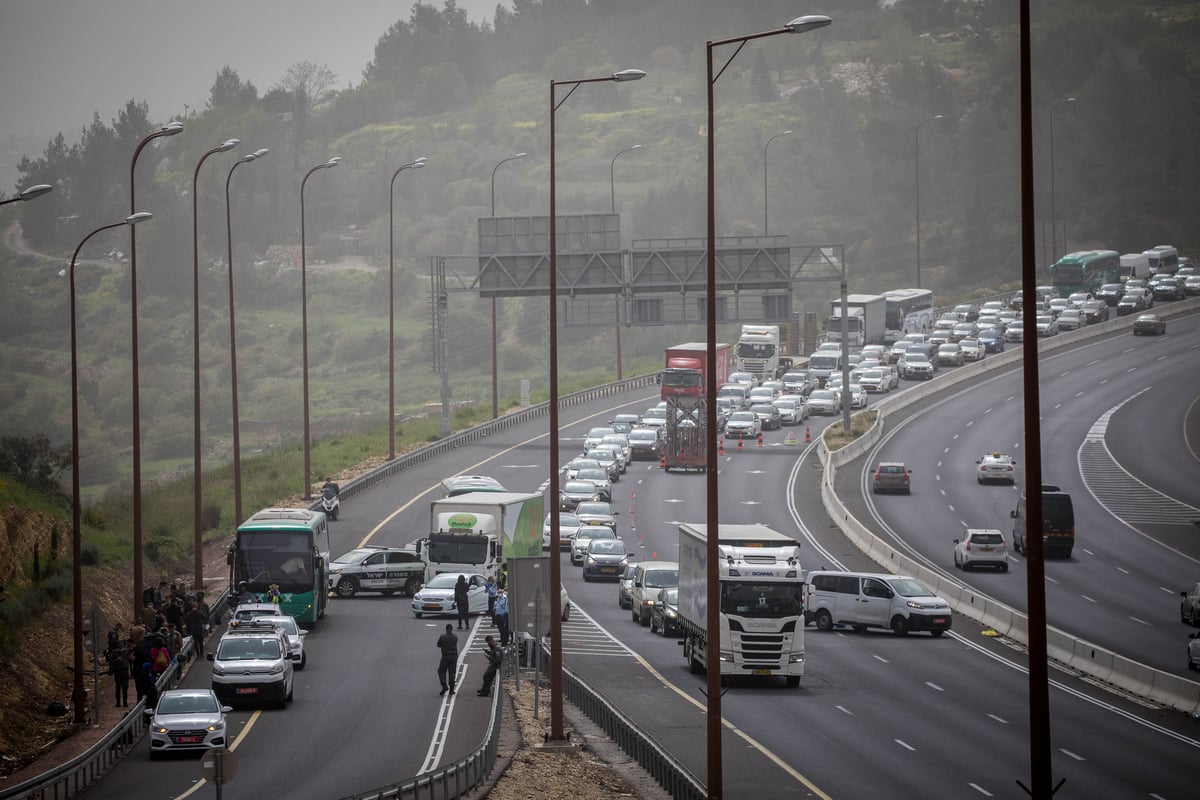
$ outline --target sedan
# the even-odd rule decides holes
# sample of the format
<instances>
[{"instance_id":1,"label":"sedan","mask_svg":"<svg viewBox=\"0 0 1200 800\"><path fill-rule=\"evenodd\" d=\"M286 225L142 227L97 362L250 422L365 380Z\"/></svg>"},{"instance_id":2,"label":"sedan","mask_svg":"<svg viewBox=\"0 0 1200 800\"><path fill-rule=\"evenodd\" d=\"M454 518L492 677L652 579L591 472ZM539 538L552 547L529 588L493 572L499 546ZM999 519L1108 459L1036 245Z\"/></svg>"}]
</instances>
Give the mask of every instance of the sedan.
<instances>
[{"instance_id":1,"label":"sedan","mask_svg":"<svg viewBox=\"0 0 1200 800\"><path fill-rule=\"evenodd\" d=\"M632 554L628 553L625 543L620 539L593 538L589 543L584 556L582 567L582 576L585 581L602 578L608 578L619 581L627 565Z\"/></svg>"},{"instance_id":2,"label":"sedan","mask_svg":"<svg viewBox=\"0 0 1200 800\"><path fill-rule=\"evenodd\" d=\"M976 473L977 481L980 485L988 481L1001 481L1016 486L1015 468L1016 462L1010 456L1000 453L989 453L976 460L978 467Z\"/></svg>"},{"instance_id":3,"label":"sedan","mask_svg":"<svg viewBox=\"0 0 1200 800\"><path fill-rule=\"evenodd\" d=\"M575 510L576 515L579 519L581 527L580 532L577 536L584 536L587 526L594 525L603 525L615 530L616 524L615 517L618 515L607 502L581 502Z\"/></svg>"},{"instance_id":4,"label":"sedan","mask_svg":"<svg viewBox=\"0 0 1200 800\"><path fill-rule=\"evenodd\" d=\"M1076 292L1069 295L1067 299L1070 307L1081 308L1084 303L1092 300L1093 296L1089 293L1085 292Z\"/></svg>"},{"instance_id":5,"label":"sedan","mask_svg":"<svg viewBox=\"0 0 1200 800\"><path fill-rule=\"evenodd\" d=\"M460 573L454 572L437 574L413 595L412 604L414 616L419 619L425 614L436 615L457 615L458 611L455 602L455 589ZM487 612L488 604L487 582L484 575L476 573L465 574L468 587L468 614L483 614Z\"/></svg>"},{"instance_id":6,"label":"sedan","mask_svg":"<svg viewBox=\"0 0 1200 800\"><path fill-rule=\"evenodd\" d=\"M938 362L943 365L948 365L961 366L964 362L964 356L960 347L957 343L947 343L939 346L937 354Z\"/></svg>"},{"instance_id":7,"label":"sedan","mask_svg":"<svg viewBox=\"0 0 1200 800\"><path fill-rule=\"evenodd\" d=\"M1200 275L1191 275L1184 278L1184 286L1185 290L1188 295L1200 295Z\"/></svg>"},{"instance_id":8,"label":"sedan","mask_svg":"<svg viewBox=\"0 0 1200 800\"><path fill-rule=\"evenodd\" d=\"M977 338L968 338L962 340L958 343L962 356L963 360L972 362L980 360L985 357L986 353L985 348Z\"/></svg>"},{"instance_id":9,"label":"sedan","mask_svg":"<svg viewBox=\"0 0 1200 800\"><path fill-rule=\"evenodd\" d=\"M572 564L583 565L588 549L592 542L604 540L617 540L616 534L612 527L598 523L596 524L586 524L582 525L576 537L572 542L570 556Z\"/></svg>"},{"instance_id":10,"label":"sedan","mask_svg":"<svg viewBox=\"0 0 1200 800\"><path fill-rule=\"evenodd\" d=\"M965 571L979 565L988 565L998 567L1001 572L1008 572L1008 553L1007 544L1001 531L994 529L967 529L961 539L954 539L954 566Z\"/></svg>"},{"instance_id":11,"label":"sedan","mask_svg":"<svg viewBox=\"0 0 1200 800\"><path fill-rule=\"evenodd\" d=\"M1185 299L1186 295L1186 290L1182 280L1174 277L1163 277L1154 284L1152 291L1155 299L1161 299L1178 300Z\"/></svg>"},{"instance_id":12,"label":"sedan","mask_svg":"<svg viewBox=\"0 0 1200 800\"><path fill-rule=\"evenodd\" d=\"M1060 331L1078 330L1086 324L1086 319L1080 308L1067 308L1058 316L1057 321Z\"/></svg>"},{"instance_id":13,"label":"sedan","mask_svg":"<svg viewBox=\"0 0 1200 800\"><path fill-rule=\"evenodd\" d=\"M1125 290L1124 284L1118 283L1111 283L1100 286L1095 295L1096 299L1104 301L1108 306L1115 306L1124 294Z\"/></svg>"},{"instance_id":14,"label":"sedan","mask_svg":"<svg viewBox=\"0 0 1200 800\"><path fill-rule=\"evenodd\" d=\"M569 549L571 542L577 534L580 526L579 518L574 513L559 513L560 541L560 550ZM543 550L549 549L551 542L551 518L549 513L544 520L543 529Z\"/></svg>"},{"instance_id":15,"label":"sedan","mask_svg":"<svg viewBox=\"0 0 1200 800\"><path fill-rule=\"evenodd\" d=\"M581 503L600 500L600 493L596 485L592 481L576 480L566 481L560 493L560 511L574 511Z\"/></svg>"},{"instance_id":16,"label":"sedan","mask_svg":"<svg viewBox=\"0 0 1200 800\"><path fill-rule=\"evenodd\" d=\"M1166 321L1155 314L1141 314L1134 323L1133 328L1134 335L1161 335L1166 333Z\"/></svg>"},{"instance_id":17,"label":"sedan","mask_svg":"<svg viewBox=\"0 0 1200 800\"><path fill-rule=\"evenodd\" d=\"M978 340L983 347L986 353L1000 353L1004 352L1006 342L1005 337L1000 331L994 328L990 328L979 332Z\"/></svg>"},{"instance_id":18,"label":"sedan","mask_svg":"<svg viewBox=\"0 0 1200 800\"><path fill-rule=\"evenodd\" d=\"M976 327L973 322L965 322L955 325L952 331L950 341L954 342L958 342L966 338L970 337L975 333Z\"/></svg>"},{"instance_id":19,"label":"sedan","mask_svg":"<svg viewBox=\"0 0 1200 800\"><path fill-rule=\"evenodd\" d=\"M611 501L611 483L607 471L599 467L594 468L589 468L580 470L575 480L579 482L591 482L595 487L599 500L607 501Z\"/></svg>"},{"instance_id":20,"label":"sedan","mask_svg":"<svg viewBox=\"0 0 1200 800\"><path fill-rule=\"evenodd\" d=\"M221 705L212 689L170 689L162 692L156 707L145 711L149 733L149 753L151 760L167 751L190 750L203 750L227 746L227 740L225 715L233 708Z\"/></svg>"},{"instance_id":21,"label":"sedan","mask_svg":"<svg viewBox=\"0 0 1200 800\"><path fill-rule=\"evenodd\" d=\"M809 411L802 397L795 395L783 395L772 402L780 414L781 423L789 425L796 425L808 418Z\"/></svg>"},{"instance_id":22,"label":"sedan","mask_svg":"<svg viewBox=\"0 0 1200 800\"><path fill-rule=\"evenodd\" d=\"M657 460L660 454L661 440L658 429L638 427L630 431L629 436L632 459L642 459Z\"/></svg>"},{"instance_id":23,"label":"sedan","mask_svg":"<svg viewBox=\"0 0 1200 800\"><path fill-rule=\"evenodd\" d=\"M599 462L593 459L580 456L567 463L565 470L565 478L568 480L576 480L579 470L587 468L600 468Z\"/></svg>"},{"instance_id":24,"label":"sedan","mask_svg":"<svg viewBox=\"0 0 1200 800\"><path fill-rule=\"evenodd\" d=\"M841 413L841 395L829 389L820 389L812 392L809 397L807 403L812 414L836 415Z\"/></svg>"},{"instance_id":25,"label":"sedan","mask_svg":"<svg viewBox=\"0 0 1200 800\"><path fill-rule=\"evenodd\" d=\"M670 636L676 636L681 634L678 606L678 587L672 587L659 590L655 603L651 608L649 626L651 633L658 633L665 637Z\"/></svg>"},{"instance_id":26,"label":"sedan","mask_svg":"<svg viewBox=\"0 0 1200 800\"><path fill-rule=\"evenodd\" d=\"M761 432L762 425L759 416L751 411L735 411L727 420L725 428L725 436L732 438L756 438Z\"/></svg>"},{"instance_id":27,"label":"sedan","mask_svg":"<svg viewBox=\"0 0 1200 800\"><path fill-rule=\"evenodd\" d=\"M1087 324L1092 324L1107 321L1110 314L1109 306L1105 301L1098 299L1094 299L1084 303L1082 307L1083 316L1086 320Z\"/></svg>"},{"instance_id":28,"label":"sedan","mask_svg":"<svg viewBox=\"0 0 1200 800\"><path fill-rule=\"evenodd\" d=\"M780 412L774 405L769 402L760 402L752 405L749 410L752 413L756 414L759 418L762 430L779 430L782 426L782 420Z\"/></svg>"},{"instance_id":29,"label":"sedan","mask_svg":"<svg viewBox=\"0 0 1200 800\"><path fill-rule=\"evenodd\" d=\"M1120 298L1116 306L1118 316L1123 316L1146 311L1148 307L1144 290L1139 289L1127 292Z\"/></svg>"},{"instance_id":30,"label":"sedan","mask_svg":"<svg viewBox=\"0 0 1200 800\"><path fill-rule=\"evenodd\" d=\"M1057 317L1062 311L1071 306L1070 302L1067 298L1055 297L1049 301L1049 314L1054 317Z\"/></svg>"},{"instance_id":31,"label":"sedan","mask_svg":"<svg viewBox=\"0 0 1200 800\"><path fill-rule=\"evenodd\" d=\"M641 425L645 427L661 427L666 425L667 419L667 414L666 409L652 408L647 410L642 414L641 421Z\"/></svg>"},{"instance_id":32,"label":"sedan","mask_svg":"<svg viewBox=\"0 0 1200 800\"><path fill-rule=\"evenodd\" d=\"M1004 333L1004 339L1008 342L1019 342L1023 341L1023 321L1018 320L1007 326Z\"/></svg>"}]
</instances>

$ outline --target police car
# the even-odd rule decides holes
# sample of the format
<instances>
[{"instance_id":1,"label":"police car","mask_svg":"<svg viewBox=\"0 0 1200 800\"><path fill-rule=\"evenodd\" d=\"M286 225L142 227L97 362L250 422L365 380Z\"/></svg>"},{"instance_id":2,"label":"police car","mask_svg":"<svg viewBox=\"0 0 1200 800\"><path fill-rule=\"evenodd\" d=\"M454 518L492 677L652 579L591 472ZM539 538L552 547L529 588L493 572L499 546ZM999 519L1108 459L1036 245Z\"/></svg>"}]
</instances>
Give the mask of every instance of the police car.
<instances>
[{"instance_id":1,"label":"police car","mask_svg":"<svg viewBox=\"0 0 1200 800\"><path fill-rule=\"evenodd\" d=\"M350 598L360 592L380 592L386 596L398 592L411 596L420 588L424 580L425 564L415 549L377 546L368 546L351 550L330 562L329 589L341 598Z\"/></svg>"},{"instance_id":2,"label":"police car","mask_svg":"<svg viewBox=\"0 0 1200 800\"><path fill-rule=\"evenodd\" d=\"M1016 463L1010 456L1000 453L989 453L976 461L978 467L976 475L978 484L982 484L988 481L999 481L1015 485L1016 479L1015 469Z\"/></svg>"}]
</instances>

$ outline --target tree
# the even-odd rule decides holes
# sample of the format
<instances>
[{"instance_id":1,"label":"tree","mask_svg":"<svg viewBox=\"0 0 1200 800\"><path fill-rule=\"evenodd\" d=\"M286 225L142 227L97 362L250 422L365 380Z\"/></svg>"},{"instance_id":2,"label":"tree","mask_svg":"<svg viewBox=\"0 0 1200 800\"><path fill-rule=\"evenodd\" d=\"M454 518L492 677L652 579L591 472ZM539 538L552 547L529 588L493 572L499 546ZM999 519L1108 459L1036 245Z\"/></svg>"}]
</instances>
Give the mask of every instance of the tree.
<instances>
[{"instance_id":1,"label":"tree","mask_svg":"<svg viewBox=\"0 0 1200 800\"><path fill-rule=\"evenodd\" d=\"M289 67L277 86L293 94L302 91L307 99L307 110L314 110L325 102L337 77L324 63L319 65L307 60L303 60Z\"/></svg>"},{"instance_id":2,"label":"tree","mask_svg":"<svg viewBox=\"0 0 1200 800\"><path fill-rule=\"evenodd\" d=\"M751 87L756 97L764 103L778 99L778 92L771 78L766 59L761 50L758 50L756 56L751 77Z\"/></svg>"},{"instance_id":3,"label":"tree","mask_svg":"<svg viewBox=\"0 0 1200 800\"><path fill-rule=\"evenodd\" d=\"M258 99L258 91L249 81L243 82L236 71L227 65L218 74L215 82L210 91L210 97L206 103L209 110L222 110L247 111Z\"/></svg>"}]
</instances>

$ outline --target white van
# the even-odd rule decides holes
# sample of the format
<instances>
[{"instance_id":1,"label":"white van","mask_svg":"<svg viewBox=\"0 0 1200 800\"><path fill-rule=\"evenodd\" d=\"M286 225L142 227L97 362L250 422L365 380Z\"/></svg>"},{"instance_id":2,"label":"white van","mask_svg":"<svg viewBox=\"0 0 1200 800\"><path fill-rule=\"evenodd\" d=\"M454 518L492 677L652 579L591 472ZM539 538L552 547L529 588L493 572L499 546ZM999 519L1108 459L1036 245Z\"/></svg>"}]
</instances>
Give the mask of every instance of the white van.
<instances>
[{"instance_id":1,"label":"white van","mask_svg":"<svg viewBox=\"0 0 1200 800\"><path fill-rule=\"evenodd\" d=\"M1145 253L1133 253L1120 255L1120 277L1121 283L1131 278L1146 279L1150 276L1150 263L1149 256Z\"/></svg>"},{"instance_id":2,"label":"white van","mask_svg":"<svg viewBox=\"0 0 1200 800\"><path fill-rule=\"evenodd\" d=\"M1179 262L1178 250L1173 246L1167 245L1160 245L1144 252L1149 261L1149 272L1151 276L1161 273L1173 275L1177 270Z\"/></svg>"},{"instance_id":3,"label":"white van","mask_svg":"<svg viewBox=\"0 0 1200 800\"><path fill-rule=\"evenodd\" d=\"M947 601L935 594L914 578L889 574L822 571L809 572L806 584L805 624L815 624L819 630L828 631L836 625L847 625L860 632L870 627L891 629L895 634L903 636L910 631L929 631L935 638L951 628L952 614Z\"/></svg>"}]
</instances>

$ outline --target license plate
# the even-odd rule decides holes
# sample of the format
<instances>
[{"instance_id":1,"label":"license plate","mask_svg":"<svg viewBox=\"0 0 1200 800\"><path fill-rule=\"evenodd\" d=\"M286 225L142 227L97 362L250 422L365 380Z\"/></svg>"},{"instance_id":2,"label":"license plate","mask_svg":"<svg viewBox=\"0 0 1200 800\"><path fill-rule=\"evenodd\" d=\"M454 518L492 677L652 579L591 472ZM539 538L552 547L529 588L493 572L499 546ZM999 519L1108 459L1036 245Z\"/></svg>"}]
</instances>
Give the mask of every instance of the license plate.
<instances>
[{"instance_id":1,"label":"license plate","mask_svg":"<svg viewBox=\"0 0 1200 800\"><path fill-rule=\"evenodd\" d=\"M424 607L425 610L441 610L441 606L438 604L425 604Z\"/></svg>"},{"instance_id":2,"label":"license plate","mask_svg":"<svg viewBox=\"0 0 1200 800\"><path fill-rule=\"evenodd\" d=\"M772 673L772 671L768 669L757 669L753 671L753 675L760 676L770 676Z\"/></svg>"},{"instance_id":3,"label":"license plate","mask_svg":"<svg viewBox=\"0 0 1200 800\"><path fill-rule=\"evenodd\" d=\"M934 618L933 621L934 624L945 624L946 620L945 618Z\"/></svg>"},{"instance_id":4,"label":"license plate","mask_svg":"<svg viewBox=\"0 0 1200 800\"><path fill-rule=\"evenodd\" d=\"M617 572L617 568L613 567L601 567L601 573L607 573L611 574Z\"/></svg>"},{"instance_id":5,"label":"license plate","mask_svg":"<svg viewBox=\"0 0 1200 800\"><path fill-rule=\"evenodd\" d=\"M989 546L985 546L980 548L980 551L985 553L989 553L993 552L993 548Z\"/></svg>"},{"instance_id":6,"label":"license plate","mask_svg":"<svg viewBox=\"0 0 1200 800\"><path fill-rule=\"evenodd\" d=\"M241 695L258 694L258 687L240 687L236 689L236 694Z\"/></svg>"},{"instance_id":7,"label":"license plate","mask_svg":"<svg viewBox=\"0 0 1200 800\"><path fill-rule=\"evenodd\" d=\"M177 739L178 743L199 743L203 741L203 737L199 736L182 736Z\"/></svg>"}]
</instances>

